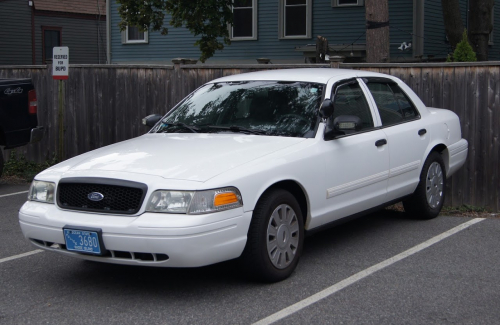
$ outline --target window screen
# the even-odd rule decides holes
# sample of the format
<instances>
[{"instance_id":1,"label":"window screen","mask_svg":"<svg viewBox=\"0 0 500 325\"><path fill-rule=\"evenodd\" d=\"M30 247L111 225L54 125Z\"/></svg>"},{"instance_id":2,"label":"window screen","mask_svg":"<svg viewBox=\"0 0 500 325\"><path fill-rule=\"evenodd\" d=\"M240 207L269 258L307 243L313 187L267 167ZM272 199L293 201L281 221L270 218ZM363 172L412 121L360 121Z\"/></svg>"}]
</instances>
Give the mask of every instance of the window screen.
<instances>
[{"instance_id":1,"label":"window screen","mask_svg":"<svg viewBox=\"0 0 500 325\"><path fill-rule=\"evenodd\" d=\"M61 45L60 40L60 31L58 30L44 30L44 42L45 60L52 60L53 54L53 47L57 47Z\"/></svg>"},{"instance_id":2,"label":"window screen","mask_svg":"<svg viewBox=\"0 0 500 325\"><path fill-rule=\"evenodd\" d=\"M336 0L338 1L338 5L340 6L353 5L358 5L358 0Z\"/></svg>"},{"instance_id":3,"label":"window screen","mask_svg":"<svg viewBox=\"0 0 500 325\"><path fill-rule=\"evenodd\" d=\"M133 27L129 26L128 29L128 38L126 38L130 41L140 41L145 40L145 33L141 31L136 27Z\"/></svg>"},{"instance_id":4,"label":"window screen","mask_svg":"<svg viewBox=\"0 0 500 325\"><path fill-rule=\"evenodd\" d=\"M285 0L285 36L303 36L307 35L307 0Z\"/></svg>"},{"instance_id":5,"label":"window screen","mask_svg":"<svg viewBox=\"0 0 500 325\"><path fill-rule=\"evenodd\" d=\"M331 122L337 117L343 115L353 115L359 117L362 122L362 130L369 129L374 127L371 111L359 84L352 84L341 86L337 89L334 100L334 111Z\"/></svg>"},{"instance_id":6,"label":"window screen","mask_svg":"<svg viewBox=\"0 0 500 325\"><path fill-rule=\"evenodd\" d=\"M233 7L233 33L232 37L253 37L253 0L235 0Z\"/></svg>"}]
</instances>

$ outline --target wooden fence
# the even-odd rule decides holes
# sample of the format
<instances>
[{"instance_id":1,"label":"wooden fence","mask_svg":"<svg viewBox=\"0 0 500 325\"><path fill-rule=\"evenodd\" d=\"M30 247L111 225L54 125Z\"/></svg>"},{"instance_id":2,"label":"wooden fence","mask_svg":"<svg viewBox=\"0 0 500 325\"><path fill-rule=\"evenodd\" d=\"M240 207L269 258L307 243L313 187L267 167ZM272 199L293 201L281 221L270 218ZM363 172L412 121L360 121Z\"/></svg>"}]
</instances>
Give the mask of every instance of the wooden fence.
<instances>
[{"instance_id":1,"label":"wooden fence","mask_svg":"<svg viewBox=\"0 0 500 325\"><path fill-rule=\"evenodd\" d=\"M144 116L155 113L165 113L184 97L202 84L218 77L257 70L305 67L330 67L326 65L188 65L162 66L115 65L71 65L69 80L64 82L64 159L110 144L144 134L148 129L139 123ZM464 204L486 207L494 211L500 211L500 162L499 158L500 100L500 61L470 64L340 64L341 68L360 69L391 74L403 80L417 93L427 106L447 108L458 114L461 120L463 137L469 141L469 155L466 164L448 183L447 205L458 206ZM41 142L17 149L30 160L43 161L52 157L57 151L59 142L58 129L58 82L52 80L50 66L17 66L13 67L0 67L0 78L32 78L37 91L39 112L39 124L46 127L45 137ZM8 157L10 151L6 150L3 156Z\"/></svg>"}]
</instances>

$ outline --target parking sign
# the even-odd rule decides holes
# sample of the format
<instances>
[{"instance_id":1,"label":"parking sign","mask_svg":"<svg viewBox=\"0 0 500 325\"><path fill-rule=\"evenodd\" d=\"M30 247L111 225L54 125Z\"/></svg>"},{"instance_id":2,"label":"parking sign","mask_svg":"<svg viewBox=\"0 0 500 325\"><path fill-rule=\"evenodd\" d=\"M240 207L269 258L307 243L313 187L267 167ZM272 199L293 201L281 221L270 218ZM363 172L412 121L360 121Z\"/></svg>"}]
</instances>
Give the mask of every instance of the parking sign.
<instances>
[{"instance_id":1,"label":"parking sign","mask_svg":"<svg viewBox=\"0 0 500 325\"><path fill-rule=\"evenodd\" d=\"M64 80L68 79L69 65L69 47L53 47L53 79L60 80Z\"/></svg>"}]
</instances>

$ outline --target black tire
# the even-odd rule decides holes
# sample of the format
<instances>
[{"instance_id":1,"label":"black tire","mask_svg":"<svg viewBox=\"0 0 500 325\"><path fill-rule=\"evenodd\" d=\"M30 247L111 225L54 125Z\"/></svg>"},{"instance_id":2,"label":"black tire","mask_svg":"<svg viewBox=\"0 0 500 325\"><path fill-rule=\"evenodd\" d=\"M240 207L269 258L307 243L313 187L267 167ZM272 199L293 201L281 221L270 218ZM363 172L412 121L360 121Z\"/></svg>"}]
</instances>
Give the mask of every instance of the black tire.
<instances>
[{"instance_id":1,"label":"black tire","mask_svg":"<svg viewBox=\"0 0 500 325\"><path fill-rule=\"evenodd\" d=\"M422 219L431 219L437 217L442 208L445 199L446 179L446 171L444 163L440 153L435 151L430 153L425 162L422 169L419 183L415 191L411 197L403 201L404 211L415 218ZM433 177L433 175L437 175L440 171L442 176L442 181L440 181L438 176ZM432 197L429 202L427 194L429 192ZM432 168L432 171L428 171Z\"/></svg>"},{"instance_id":2,"label":"black tire","mask_svg":"<svg viewBox=\"0 0 500 325\"><path fill-rule=\"evenodd\" d=\"M277 282L285 279L289 277L297 266L302 251L304 236L304 225L303 218L300 207L295 198L290 192L280 189L274 189L265 193L259 200L253 213L252 219L248 233L246 246L240 259L240 265L248 276L259 281L272 282ZM268 249L268 241L271 248L274 244L272 240L273 236L268 234L268 227L277 228L275 239L279 238L283 239L278 243L276 243L276 250ZM290 222L287 221L280 225L275 224L278 217L282 216L283 212L290 215ZM274 253L274 263L270 255ZM283 249L287 251L282 254Z\"/></svg>"}]
</instances>

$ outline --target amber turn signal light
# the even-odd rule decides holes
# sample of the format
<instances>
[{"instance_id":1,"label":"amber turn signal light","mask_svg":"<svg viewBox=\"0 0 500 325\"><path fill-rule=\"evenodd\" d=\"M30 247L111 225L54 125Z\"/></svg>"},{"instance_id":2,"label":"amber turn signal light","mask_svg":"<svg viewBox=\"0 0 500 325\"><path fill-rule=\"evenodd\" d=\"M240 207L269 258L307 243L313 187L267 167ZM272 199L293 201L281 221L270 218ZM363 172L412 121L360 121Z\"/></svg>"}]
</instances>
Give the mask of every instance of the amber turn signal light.
<instances>
[{"instance_id":1,"label":"amber turn signal light","mask_svg":"<svg viewBox=\"0 0 500 325\"><path fill-rule=\"evenodd\" d=\"M228 192L230 193L220 193L215 195L214 200L214 206L221 206L239 202L238 201L238 198L235 193Z\"/></svg>"}]
</instances>

